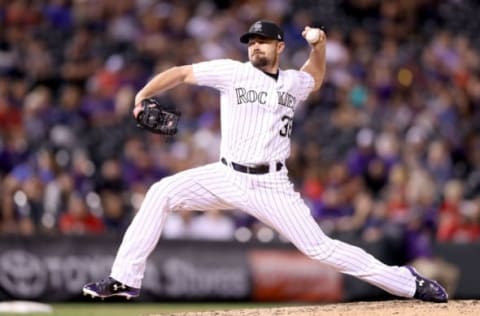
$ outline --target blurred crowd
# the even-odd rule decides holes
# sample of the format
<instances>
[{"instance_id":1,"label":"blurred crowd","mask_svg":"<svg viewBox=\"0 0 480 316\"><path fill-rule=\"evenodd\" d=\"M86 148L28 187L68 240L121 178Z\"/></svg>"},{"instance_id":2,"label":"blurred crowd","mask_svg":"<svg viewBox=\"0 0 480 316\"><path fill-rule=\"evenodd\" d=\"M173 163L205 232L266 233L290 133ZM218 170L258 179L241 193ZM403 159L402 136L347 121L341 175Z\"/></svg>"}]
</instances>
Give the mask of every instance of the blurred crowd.
<instances>
[{"instance_id":1,"label":"blurred crowd","mask_svg":"<svg viewBox=\"0 0 480 316\"><path fill-rule=\"evenodd\" d=\"M285 32L286 46L281 68L299 68L308 57L309 47L300 34L305 25L323 27L327 34L327 74L322 90L312 95L295 116L292 153L288 163L292 181L305 198L318 222L328 234L348 232L369 241L392 235L402 236L411 258L429 254L431 241L468 243L480 240L480 68L477 13L480 7L476 1L390 0L296 1L292 0L240 1L66 0L0 1L0 233L28 235L43 233L83 234L122 234L137 210L148 187L165 176L219 159L219 100L216 91L200 87L180 86L163 96L164 102L176 106L182 113L179 135L172 137L153 135L137 128L131 114L134 95L154 74L172 66L219 58L246 60L246 47L239 42L239 36L257 19L270 19L281 25ZM244 239L255 237L267 242L276 235L256 220L237 210L228 211L172 213L164 230L163 238Z\"/></svg>"}]
</instances>

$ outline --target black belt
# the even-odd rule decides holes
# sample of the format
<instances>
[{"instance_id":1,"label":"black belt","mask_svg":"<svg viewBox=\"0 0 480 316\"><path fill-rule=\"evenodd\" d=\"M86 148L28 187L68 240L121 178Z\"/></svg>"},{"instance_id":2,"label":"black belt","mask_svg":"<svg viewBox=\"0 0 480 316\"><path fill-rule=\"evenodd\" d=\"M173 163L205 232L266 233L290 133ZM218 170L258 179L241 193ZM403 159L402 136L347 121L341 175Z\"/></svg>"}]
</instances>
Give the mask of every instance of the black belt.
<instances>
[{"instance_id":1,"label":"black belt","mask_svg":"<svg viewBox=\"0 0 480 316\"><path fill-rule=\"evenodd\" d=\"M253 166L247 166L239 164L234 162L230 162L231 165L234 170L244 173L251 174L265 174L270 172L270 165L266 164L264 164ZM276 171L278 171L282 169L283 165L283 163L279 162L277 162L275 166L276 166ZM227 160L223 158L222 156L221 161L223 164L228 166Z\"/></svg>"}]
</instances>

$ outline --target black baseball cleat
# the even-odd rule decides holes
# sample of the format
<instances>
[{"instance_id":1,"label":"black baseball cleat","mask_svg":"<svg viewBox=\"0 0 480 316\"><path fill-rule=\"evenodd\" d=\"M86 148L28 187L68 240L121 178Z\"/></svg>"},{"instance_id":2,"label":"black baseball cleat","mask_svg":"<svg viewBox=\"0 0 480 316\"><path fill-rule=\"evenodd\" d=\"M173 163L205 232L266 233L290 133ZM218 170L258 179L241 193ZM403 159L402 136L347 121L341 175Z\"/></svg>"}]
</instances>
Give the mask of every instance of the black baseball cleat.
<instances>
[{"instance_id":1,"label":"black baseball cleat","mask_svg":"<svg viewBox=\"0 0 480 316\"><path fill-rule=\"evenodd\" d=\"M413 298L419 299L423 301L441 303L448 301L448 295L445 289L439 284L435 281L422 276L411 266L405 266L411 272L414 277L415 275L416 290Z\"/></svg>"},{"instance_id":2,"label":"black baseball cleat","mask_svg":"<svg viewBox=\"0 0 480 316\"><path fill-rule=\"evenodd\" d=\"M104 279L97 282L89 283L84 286L82 290L84 296L90 296L93 298L98 297L102 299L109 297L118 296L124 297L128 300L135 297L138 297L140 293L140 289L134 288L126 285L110 277Z\"/></svg>"}]
</instances>

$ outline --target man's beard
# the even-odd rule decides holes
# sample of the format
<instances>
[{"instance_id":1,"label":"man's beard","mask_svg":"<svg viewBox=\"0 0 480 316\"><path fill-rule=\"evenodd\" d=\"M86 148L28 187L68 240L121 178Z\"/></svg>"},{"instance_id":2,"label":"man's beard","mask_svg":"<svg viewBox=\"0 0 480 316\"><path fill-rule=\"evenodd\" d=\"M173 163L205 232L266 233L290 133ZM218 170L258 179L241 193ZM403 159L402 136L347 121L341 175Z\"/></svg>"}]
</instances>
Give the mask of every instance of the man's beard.
<instances>
[{"instance_id":1,"label":"man's beard","mask_svg":"<svg viewBox=\"0 0 480 316\"><path fill-rule=\"evenodd\" d=\"M267 58L262 56L254 56L251 61L252 65L258 68L262 68L266 66L268 66L269 62Z\"/></svg>"}]
</instances>

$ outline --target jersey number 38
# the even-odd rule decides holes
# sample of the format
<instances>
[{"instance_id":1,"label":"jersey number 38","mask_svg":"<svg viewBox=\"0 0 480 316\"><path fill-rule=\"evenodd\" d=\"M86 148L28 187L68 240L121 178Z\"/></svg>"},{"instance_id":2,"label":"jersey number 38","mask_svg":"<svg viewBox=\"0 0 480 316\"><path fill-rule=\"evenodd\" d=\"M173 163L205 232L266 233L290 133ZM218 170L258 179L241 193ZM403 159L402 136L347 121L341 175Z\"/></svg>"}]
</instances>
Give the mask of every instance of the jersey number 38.
<instances>
[{"instance_id":1,"label":"jersey number 38","mask_svg":"<svg viewBox=\"0 0 480 316\"><path fill-rule=\"evenodd\" d=\"M285 137L289 137L290 139L292 132L292 127L293 119L290 117L286 115L284 115L281 120L284 124L282 128L279 132L280 136Z\"/></svg>"}]
</instances>

